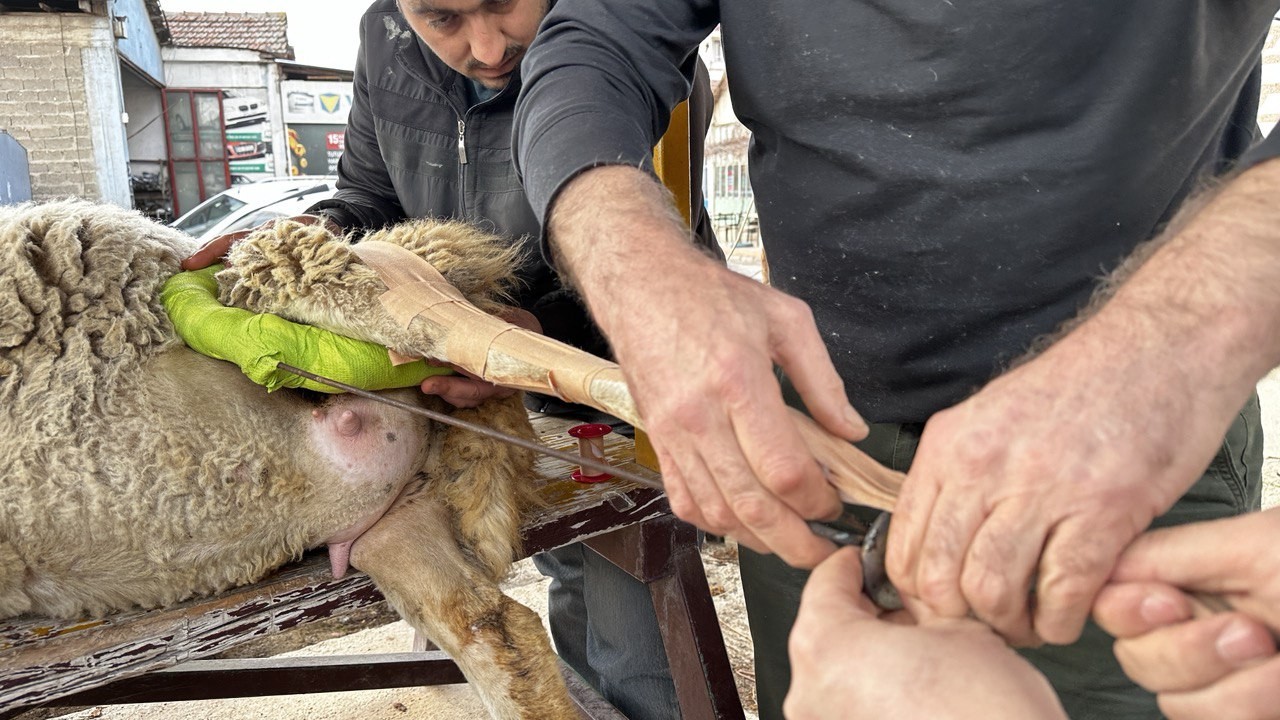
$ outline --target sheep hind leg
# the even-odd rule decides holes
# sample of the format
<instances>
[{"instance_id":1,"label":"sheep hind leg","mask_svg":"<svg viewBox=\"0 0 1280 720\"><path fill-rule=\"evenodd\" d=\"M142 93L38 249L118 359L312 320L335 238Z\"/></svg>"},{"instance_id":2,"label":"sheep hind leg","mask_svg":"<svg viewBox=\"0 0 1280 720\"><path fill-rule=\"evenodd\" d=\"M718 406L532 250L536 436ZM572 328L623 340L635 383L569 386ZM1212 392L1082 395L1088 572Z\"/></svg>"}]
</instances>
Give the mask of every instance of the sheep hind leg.
<instances>
[{"instance_id":1,"label":"sheep hind leg","mask_svg":"<svg viewBox=\"0 0 1280 720\"><path fill-rule=\"evenodd\" d=\"M487 571L475 565L450 531L450 511L429 496L419 494L400 504L356 542L351 558L353 565L369 574L391 604L414 628L429 637L455 660L495 720L567 720L578 716L558 669L556 659L537 614L503 595Z\"/></svg>"}]
</instances>

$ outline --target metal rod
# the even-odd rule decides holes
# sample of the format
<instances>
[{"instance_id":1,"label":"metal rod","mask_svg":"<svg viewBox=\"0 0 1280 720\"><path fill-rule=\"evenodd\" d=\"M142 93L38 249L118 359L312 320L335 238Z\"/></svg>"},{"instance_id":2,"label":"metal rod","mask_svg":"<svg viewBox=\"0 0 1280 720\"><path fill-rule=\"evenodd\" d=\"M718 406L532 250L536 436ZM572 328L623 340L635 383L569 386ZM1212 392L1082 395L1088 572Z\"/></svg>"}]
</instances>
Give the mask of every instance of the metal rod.
<instances>
[{"instance_id":1,"label":"metal rod","mask_svg":"<svg viewBox=\"0 0 1280 720\"><path fill-rule=\"evenodd\" d=\"M512 435L478 424L455 418L449 415L407 403L309 372L282 362L277 362L278 369L363 397L429 418L440 423L466 429L481 435L549 456L602 473L607 473L651 489L664 490L662 483L616 466L590 458L550 448L538 442Z\"/></svg>"},{"instance_id":2,"label":"metal rod","mask_svg":"<svg viewBox=\"0 0 1280 720\"><path fill-rule=\"evenodd\" d=\"M809 520L807 524L810 530L816 535L828 540L841 547L851 545L862 546L865 536L860 533L835 528L817 521Z\"/></svg>"}]
</instances>

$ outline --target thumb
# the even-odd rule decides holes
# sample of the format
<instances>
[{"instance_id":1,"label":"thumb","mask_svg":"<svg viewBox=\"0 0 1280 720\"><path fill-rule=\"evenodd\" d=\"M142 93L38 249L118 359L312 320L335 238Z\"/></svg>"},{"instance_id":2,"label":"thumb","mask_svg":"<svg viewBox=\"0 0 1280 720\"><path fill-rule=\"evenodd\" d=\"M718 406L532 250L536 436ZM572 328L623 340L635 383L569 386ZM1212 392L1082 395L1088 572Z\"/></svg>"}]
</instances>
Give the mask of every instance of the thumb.
<instances>
[{"instance_id":1,"label":"thumb","mask_svg":"<svg viewBox=\"0 0 1280 720\"><path fill-rule=\"evenodd\" d=\"M879 615L877 609L862 592L862 567L857 547L846 547L833 554L814 569L804 589L801 600L801 613L830 620L837 617L849 620L874 619Z\"/></svg>"}]
</instances>

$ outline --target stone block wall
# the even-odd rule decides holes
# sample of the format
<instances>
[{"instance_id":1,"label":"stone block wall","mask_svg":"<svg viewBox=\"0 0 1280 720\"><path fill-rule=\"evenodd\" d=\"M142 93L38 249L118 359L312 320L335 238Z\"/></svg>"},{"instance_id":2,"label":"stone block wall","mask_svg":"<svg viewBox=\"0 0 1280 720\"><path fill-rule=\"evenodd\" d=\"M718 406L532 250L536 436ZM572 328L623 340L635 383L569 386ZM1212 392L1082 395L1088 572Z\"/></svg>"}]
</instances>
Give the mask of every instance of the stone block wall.
<instances>
[{"instance_id":1,"label":"stone block wall","mask_svg":"<svg viewBox=\"0 0 1280 720\"><path fill-rule=\"evenodd\" d=\"M33 199L42 200L71 196L128 204L127 170L113 146L120 143L119 80L111 30L106 18L88 14L32 12L0 14L0 114L0 129L6 130L28 150Z\"/></svg>"}]
</instances>

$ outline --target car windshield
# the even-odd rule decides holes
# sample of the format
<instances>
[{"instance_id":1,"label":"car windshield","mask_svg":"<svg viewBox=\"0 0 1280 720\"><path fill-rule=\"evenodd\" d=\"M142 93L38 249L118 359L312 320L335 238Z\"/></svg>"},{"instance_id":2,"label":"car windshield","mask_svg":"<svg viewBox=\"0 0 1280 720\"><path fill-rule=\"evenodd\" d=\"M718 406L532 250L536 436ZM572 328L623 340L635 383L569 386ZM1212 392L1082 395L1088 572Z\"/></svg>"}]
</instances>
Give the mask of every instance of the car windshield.
<instances>
[{"instance_id":1,"label":"car windshield","mask_svg":"<svg viewBox=\"0 0 1280 720\"><path fill-rule=\"evenodd\" d=\"M285 216L283 213L268 209L265 209L250 213L236 220L221 230L220 234L222 234L254 228L268 221L280 218Z\"/></svg>"},{"instance_id":2,"label":"car windshield","mask_svg":"<svg viewBox=\"0 0 1280 720\"><path fill-rule=\"evenodd\" d=\"M174 227L190 235L198 237L205 231L228 216L246 205L246 203L226 194L219 194L208 200L174 223Z\"/></svg>"}]
</instances>

